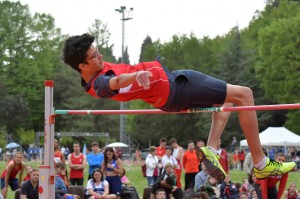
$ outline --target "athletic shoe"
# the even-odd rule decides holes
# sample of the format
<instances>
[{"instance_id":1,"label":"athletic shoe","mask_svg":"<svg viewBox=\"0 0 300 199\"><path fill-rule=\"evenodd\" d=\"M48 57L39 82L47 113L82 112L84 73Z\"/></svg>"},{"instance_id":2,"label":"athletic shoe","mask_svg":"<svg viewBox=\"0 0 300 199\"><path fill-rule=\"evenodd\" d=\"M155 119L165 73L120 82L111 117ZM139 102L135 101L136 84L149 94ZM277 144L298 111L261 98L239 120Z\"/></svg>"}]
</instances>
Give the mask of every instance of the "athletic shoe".
<instances>
[{"instance_id":1,"label":"athletic shoe","mask_svg":"<svg viewBox=\"0 0 300 199\"><path fill-rule=\"evenodd\" d=\"M255 175L257 179L262 179L266 178L270 176L275 176L282 175L286 173L287 173L295 168L296 164L295 162L284 162L280 163L272 159L267 158L266 166L261 170L256 169L255 167L253 168L254 172Z\"/></svg>"},{"instance_id":2,"label":"athletic shoe","mask_svg":"<svg viewBox=\"0 0 300 199\"><path fill-rule=\"evenodd\" d=\"M223 169L218 160L217 156L207 147L201 147L201 148L198 153L198 157L202 162L205 166L207 170L208 174L216 179L220 182L224 180L226 175L226 174Z\"/></svg>"}]
</instances>

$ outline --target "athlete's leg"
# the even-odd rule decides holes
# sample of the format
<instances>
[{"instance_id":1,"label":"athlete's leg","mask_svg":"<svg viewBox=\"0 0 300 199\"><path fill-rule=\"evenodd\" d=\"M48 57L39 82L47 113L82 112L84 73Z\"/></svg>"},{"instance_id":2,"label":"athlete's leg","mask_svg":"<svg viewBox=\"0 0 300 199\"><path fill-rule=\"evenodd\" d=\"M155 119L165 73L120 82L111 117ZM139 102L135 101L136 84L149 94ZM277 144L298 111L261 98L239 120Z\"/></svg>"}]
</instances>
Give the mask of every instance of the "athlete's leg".
<instances>
[{"instance_id":1,"label":"athlete's leg","mask_svg":"<svg viewBox=\"0 0 300 199\"><path fill-rule=\"evenodd\" d=\"M230 115L230 112L215 112L212 114L212 118L211 127L207 143L207 146L210 146L216 149L220 138L223 132L227 122ZM224 102L223 107L233 106L233 104L231 103L225 103Z\"/></svg>"},{"instance_id":2,"label":"athlete's leg","mask_svg":"<svg viewBox=\"0 0 300 199\"><path fill-rule=\"evenodd\" d=\"M259 163L261 160L265 158L265 156L262 150L261 144L259 138L259 132L256 112L254 111L240 111L239 113L238 111L240 125L242 129L248 143L249 148L251 152L254 165ZM250 88L234 85L227 84L227 95L225 101L227 103L229 102L234 104L238 106L253 106L254 104L254 100L252 92Z\"/></svg>"}]
</instances>

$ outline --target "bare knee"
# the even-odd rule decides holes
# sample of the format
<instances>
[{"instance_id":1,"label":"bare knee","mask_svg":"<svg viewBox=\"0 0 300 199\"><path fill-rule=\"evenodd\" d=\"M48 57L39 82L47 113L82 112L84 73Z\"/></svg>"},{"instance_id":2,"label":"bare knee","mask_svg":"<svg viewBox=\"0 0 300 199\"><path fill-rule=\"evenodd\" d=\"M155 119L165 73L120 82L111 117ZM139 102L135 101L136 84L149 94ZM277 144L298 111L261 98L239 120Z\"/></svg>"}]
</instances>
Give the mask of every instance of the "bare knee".
<instances>
[{"instance_id":1,"label":"bare knee","mask_svg":"<svg viewBox=\"0 0 300 199\"><path fill-rule=\"evenodd\" d=\"M239 86L233 85L228 85L227 93L226 102L230 102L240 106L245 106L254 105L253 93L251 89L248 87Z\"/></svg>"}]
</instances>

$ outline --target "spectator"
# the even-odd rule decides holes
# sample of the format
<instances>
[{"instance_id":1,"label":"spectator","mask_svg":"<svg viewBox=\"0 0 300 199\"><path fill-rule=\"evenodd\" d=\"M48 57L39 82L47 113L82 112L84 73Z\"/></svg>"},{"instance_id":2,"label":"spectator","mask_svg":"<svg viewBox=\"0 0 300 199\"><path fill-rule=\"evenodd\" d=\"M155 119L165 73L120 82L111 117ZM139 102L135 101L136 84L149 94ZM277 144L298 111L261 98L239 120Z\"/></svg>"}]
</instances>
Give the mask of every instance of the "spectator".
<instances>
[{"instance_id":1,"label":"spectator","mask_svg":"<svg viewBox=\"0 0 300 199\"><path fill-rule=\"evenodd\" d=\"M29 144L28 153L27 151L28 157L28 162L29 160L30 162L33 155L33 149Z\"/></svg>"},{"instance_id":2,"label":"spectator","mask_svg":"<svg viewBox=\"0 0 300 199\"><path fill-rule=\"evenodd\" d=\"M205 192L198 192L194 194L192 198L195 199L210 199L207 193Z\"/></svg>"},{"instance_id":3,"label":"spectator","mask_svg":"<svg viewBox=\"0 0 300 199\"><path fill-rule=\"evenodd\" d=\"M122 148L121 147L117 147L116 150L115 150L118 157L118 158L122 160L122 154L123 156Z\"/></svg>"},{"instance_id":4,"label":"spectator","mask_svg":"<svg viewBox=\"0 0 300 199\"><path fill-rule=\"evenodd\" d=\"M109 184L104 178L103 174L100 169L95 169L92 174L90 180L88 180L87 185L87 189L90 196L89 199L99 199L97 198L112 199L116 198L118 197L114 194L109 194Z\"/></svg>"},{"instance_id":5,"label":"spectator","mask_svg":"<svg viewBox=\"0 0 300 199\"><path fill-rule=\"evenodd\" d=\"M258 197L257 193L255 189L253 189L250 193L249 199L258 199Z\"/></svg>"},{"instance_id":6,"label":"spectator","mask_svg":"<svg viewBox=\"0 0 300 199\"><path fill-rule=\"evenodd\" d=\"M171 199L173 197L172 193L173 187L175 184L174 178L172 177L167 177L165 180L161 181L156 181L152 186L152 190L151 194L150 199L155 199L156 191L160 189L163 189L165 191L167 198Z\"/></svg>"},{"instance_id":7,"label":"spectator","mask_svg":"<svg viewBox=\"0 0 300 199\"><path fill-rule=\"evenodd\" d=\"M66 169L64 164L62 163L57 163L55 167L55 199L63 199L67 198L68 199L79 199L81 198L77 195L72 195L67 193L67 187L65 183L64 179L61 178L61 176L65 176L64 174Z\"/></svg>"},{"instance_id":8,"label":"spectator","mask_svg":"<svg viewBox=\"0 0 300 199\"><path fill-rule=\"evenodd\" d=\"M9 162L6 166L5 170L2 172L1 177L1 184L2 194L4 198L6 198L8 190L8 184L11 188L13 192L14 191L19 188L22 182L22 180L23 172L26 166L25 162L23 162L23 153L21 152L16 152L16 153L14 156L13 160L9 161ZM15 178L18 174L19 172L19 179Z\"/></svg>"},{"instance_id":9,"label":"spectator","mask_svg":"<svg viewBox=\"0 0 300 199\"><path fill-rule=\"evenodd\" d=\"M66 150L64 152L65 158L67 158L70 153L70 150L68 146L64 149Z\"/></svg>"},{"instance_id":10,"label":"spectator","mask_svg":"<svg viewBox=\"0 0 300 199\"><path fill-rule=\"evenodd\" d=\"M120 196L122 188L122 183L120 177L120 175L122 175L124 171L123 164L121 160L117 157L112 147L107 147L104 152L104 161L101 168L102 173L106 176L106 180L108 181L109 185L109 194L115 194L119 199L120 197Z\"/></svg>"},{"instance_id":11,"label":"spectator","mask_svg":"<svg viewBox=\"0 0 300 199\"><path fill-rule=\"evenodd\" d=\"M161 161L162 163L162 159L166 152L166 148L167 140L166 138L161 138L160 140L160 144L157 148L156 146L156 155L159 161L158 164L159 162L159 177L162 173L163 167Z\"/></svg>"},{"instance_id":12,"label":"spectator","mask_svg":"<svg viewBox=\"0 0 300 199\"><path fill-rule=\"evenodd\" d=\"M168 176L169 178L169 176L174 178L175 183L176 185L176 178L173 171L173 166L172 164L168 162L169 163L166 163L164 168L165 172L164 171L163 175L158 178L158 181L162 181L166 179Z\"/></svg>"},{"instance_id":13,"label":"spectator","mask_svg":"<svg viewBox=\"0 0 300 199\"><path fill-rule=\"evenodd\" d=\"M248 197L246 193L240 193L239 195L239 199L248 199Z\"/></svg>"},{"instance_id":14,"label":"spectator","mask_svg":"<svg viewBox=\"0 0 300 199\"><path fill-rule=\"evenodd\" d=\"M224 171L227 173L229 172L229 166L227 152L226 150L221 148L221 140L220 138L217 146L217 152L219 156L219 162L221 166L222 166Z\"/></svg>"},{"instance_id":15,"label":"spectator","mask_svg":"<svg viewBox=\"0 0 300 199\"><path fill-rule=\"evenodd\" d=\"M205 186L209 175L208 174L205 166L202 162L201 166L202 164L202 170L198 173L197 174L195 177L195 187L197 192L199 192L200 191L202 186Z\"/></svg>"},{"instance_id":16,"label":"spectator","mask_svg":"<svg viewBox=\"0 0 300 199\"><path fill-rule=\"evenodd\" d=\"M243 165L243 169L247 174L249 177L251 173L253 168L253 162L251 154L251 152L250 152L246 155L245 160Z\"/></svg>"},{"instance_id":17,"label":"spectator","mask_svg":"<svg viewBox=\"0 0 300 199\"><path fill-rule=\"evenodd\" d=\"M87 155L87 161L89 165L89 174L88 179L91 179L91 175L96 168L100 169L102 165L104 158L104 156L101 152L100 154L99 143L95 141L91 143L92 152Z\"/></svg>"},{"instance_id":18,"label":"spectator","mask_svg":"<svg viewBox=\"0 0 300 199\"><path fill-rule=\"evenodd\" d=\"M289 188L285 191L284 196L285 199L295 199L299 198L296 196L298 195L297 192L298 192L296 188L296 184L297 183L293 182L289 185Z\"/></svg>"},{"instance_id":19,"label":"spectator","mask_svg":"<svg viewBox=\"0 0 300 199\"><path fill-rule=\"evenodd\" d=\"M239 153L239 160L241 167L242 172L243 170L243 166L245 158L245 154L243 149L241 149L241 151Z\"/></svg>"},{"instance_id":20,"label":"spectator","mask_svg":"<svg viewBox=\"0 0 300 199\"><path fill-rule=\"evenodd\" d=\"M137 147L135 154L137 163L139 164L141 160L141 153L139 149Z\"/></svg>"},{"instance_id":21,"label":"spectator","mask_svg":"<svg viewBox=\"0 0 300 199\"><path fill-rule=\"evenodd\" d=\"M163 174L165 170L164 169L164 168L166 164L166 163L170 163L172 165L173 169L176 169L178 166L176 158L172 156L172 151L171 147L167 146L166 149L166 153L162 159L163 172Z\"/></svg>"},{"instance_id":22,"label":"spectator","mask_svg":"<svg viewBox=\"0 0 300 199\"><path fill-rule=\"evenodd\" d=\"M226 174L226 176L222 184L221 185L221 198L224 199L234 199L238 198L238 194L239 194L238 190L235 184L230 181L230 175L228 174Z\"/></svg>"},{"instance_id":23,"label":"spectator","mask_svg":"<svg viewBox=\"0 0 300 199\"><path fill-rule=\"evenodd\" d=\"M24 177L23 182L24 182L29 179L30 179L31 172L33 169L34 168L30 165L27 165L25 169L26 170L26 174L28 174Z\"/></svg>"},{"instance_id":24,"label":"spectator","mask_svg":"<svg viewBox=\"0 0 300 199\"><path fill-rule=\"evenodd\" d=\"M250 196L250 188L248 178L244 178L243 181L243 183L241 187L239 192L242 193L246 193L248 197L249 194Z\"/></svg>"},{"instance_id":25,"label":"spectator","mask_svg":"<svg viewBox=\"0 0 300 199\"><path fill-rule=\"evenodd\" d=\"M235 136L234 135L231 143L231 152L234 152L237 145L237 140Z\"/></svg>"},{"instance_id":26,"label":"spectator","mask_svg":"<svg viewBox=\"0 0 300 199\"><path fill-rule=\"evenodd\" d=\"M286 174L275 176L269 176L268 178L260 180L257 180L256 183L260 185L260 189L262 194L262 198L265 199L277 198L280 199L284 192L288 177L288 173L284 173ZM279 162L284 162L286 161L286 157L284 154L280 153L276 155L276 161ZM276 185L279 181L280 182L278 191Z\"/></svg>"},{"instance_id":27,"label":"spectator","mask_svg":"<svg viewBox=\"0 0 300 199\"><path fill-rule=\"evenodd\" d=\"M35 145L33 149L33 158L36 162L37 160L39 151L37 146Z\"/></svg>"},{"instance_id":28,"label":"spectator","mask_svg":"<svg viewBox=\"0 0 300 199\"><path fill-rule=\"evenodd\" d=\"M205 146L205 142L202 140L197 140L196 145L196 151L199 151L201 147L204 147ZM201 165L202 162L201 159L198 166L199 172L202 170L202 166Z\"/></svg>"},{"instance_id":29,"label":"spectator","mask_svg":"<svg viewBox=\"0 0 300 199\"><path fill-rule=\"evenodd\" d=\"M82 153L80 151L81 147L79 142L74 142L73 144L73 148L74 152L68 155L68 164L70 168L70 183L73 185L83 185L84 177L84 170L86 166L86 156Z\"/></svg>"},{"instance_id":30,"label":"spectator","mask_svg":"<svg viewBox=\"0 0 300 199\"><path fill-rule=\"evenodd\" d=\"M192 191L194 190L195 182L195 177L199 170L198 169L199 162L200 162L197 156L194 143L192 142L194 141L189 141L188 144L188 149L184 154L182 159L183 165L184 170L185 168L185 186L184 190L187 191Z\"/></svg>"},{"instance_id":31,"label":"spectator","mask_svg":"<svg viewBox=\"0 0 300 199\"><path fill-rule=\"evenodd\" d=\"M177 162L177 169L176 167L174 171L176 178L176 185L178 188L182 188L181 181L182 166L181 162L183 155L184 152L182 147L178 145L177 140L175 138L171 138L169 141L169 145L173 148L173 152L172 154L175 158Z\"/></svg>"},{"instance_id":32,"label":"spectator","mask_svg":"<svg viewBox=\"0 0 300 199\"><path fill-rule=\"evenodd\" d=\"M218 187L217 180L211 176L209 176L207 180L206 187L206 191L209 197L212 198L219 198L220 196L220 188Z\"/></svg>"},{"instance_id":33,"label":"spectator","mask_svg":"<svg viewBox=\"0 0 300 199\"><path fill-rule=\"evenodd\" d=\"M164 189L159 189L156 191L155 198L158 199L166 199L166 193Z\"/></svg>"},{"instance_id":34,"label":"spectator","mask_svg":"<svg viewBox=\"0 0 300 199\"><path fill-rule=\"evenodd\" d=\"M66 175L66 170L67 172L66 167L66 165L62 163L57 163L56 166L59 166L58 173L58 174L63 181L66 187L70 186L69 185L69 182Z\"/></svg>"},{"instance_id":35,"label":"spectator","mask_svg":"<svg viewBox=\"0 0 300 199\"><path fill-rule=\"evenodd\" d=\"M54 159L55 163L61 163L65 164L65 157L63 153L61 153L61 150L59 148L59 142L58 138L54 138Z\"/></svg>"},{"instance_id":36,"label":"spectator","mask_svg":"<svg viewBox=\"0 0 300 199\"><path fill-rule=\"evenodd\" d=\"M146 167L146 174L148 182L148 186L152 186L156 180L157 180L159 171L158 170L158 161L159 161L156 155L156 147L152 146L151 146L149 150L149 152L148 156L147 156L145 161Z\"/></svg>"},{"instance_id":37,"label":"spectator","mask_svg":"<svg viewBox=\"0 0 300 199\"><path fill-rule=\"evenodd\" d=\"M39 187L39 170L37 169L32 169L32 167L31 166L30 178L25 182L21 185L20 195L20 199L38 199L39 197L38 189Z\"/></svg>"}]
</instances>

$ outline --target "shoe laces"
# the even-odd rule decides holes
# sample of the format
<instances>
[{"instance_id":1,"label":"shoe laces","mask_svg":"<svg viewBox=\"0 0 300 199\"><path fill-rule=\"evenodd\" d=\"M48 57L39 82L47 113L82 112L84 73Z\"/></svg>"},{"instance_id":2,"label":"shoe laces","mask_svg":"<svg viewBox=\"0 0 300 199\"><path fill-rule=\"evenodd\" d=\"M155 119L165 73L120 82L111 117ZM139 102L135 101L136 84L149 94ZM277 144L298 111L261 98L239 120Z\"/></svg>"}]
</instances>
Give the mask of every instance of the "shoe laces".
<instances>
[{"instance_id":1,"label":"shoe laces","mask_svg":"<svg viewBox=\"0 0 300 199\"><path fill-rule=\"evenodd\" d=\"M284 165L282 163L275 161L277 160L271 159L270 158L269 164L268 162L267 166L272 166L281 167Z\"/></svg>"}]
</instances>

